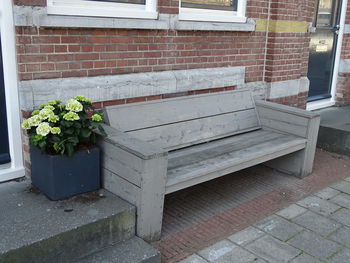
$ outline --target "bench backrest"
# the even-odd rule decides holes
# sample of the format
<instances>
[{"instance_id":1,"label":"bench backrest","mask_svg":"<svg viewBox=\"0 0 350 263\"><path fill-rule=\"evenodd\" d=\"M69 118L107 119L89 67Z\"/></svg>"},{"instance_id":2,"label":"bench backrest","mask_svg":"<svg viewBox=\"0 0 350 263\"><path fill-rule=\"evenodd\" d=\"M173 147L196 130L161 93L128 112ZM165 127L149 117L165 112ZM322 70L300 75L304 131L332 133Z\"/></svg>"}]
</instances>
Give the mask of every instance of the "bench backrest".
<instances>
[{"instance_id":1,"label":"bench backrest","mask_svg":"<svg viewBox=\"0 0 350 263\"><path fill-rule=\"evenodd\" d=\"M260 124L256 111L254 101L249 90L239 90L235 91L230 91L189 96L160 100L105 107L106 116L110 126L127 133L141 140L154 143L167 150L173 150L216 139L253 130L260 129Z\"/></svg>"}]
</instances>

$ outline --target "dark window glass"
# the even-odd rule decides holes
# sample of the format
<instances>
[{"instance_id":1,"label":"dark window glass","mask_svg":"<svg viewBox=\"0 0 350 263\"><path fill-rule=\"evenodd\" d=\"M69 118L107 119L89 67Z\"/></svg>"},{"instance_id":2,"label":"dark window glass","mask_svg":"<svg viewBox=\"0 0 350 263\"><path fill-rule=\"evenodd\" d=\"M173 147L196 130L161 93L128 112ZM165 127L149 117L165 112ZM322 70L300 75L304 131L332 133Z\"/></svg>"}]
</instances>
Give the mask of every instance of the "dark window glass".
<instances>
[{"instance_id":1,"label":"dark window glass","mask_svg":"<svg viewBox=\"0 0 350 263\"><path fill-rule=\"evenodd\" d=\"M115 3L119 3L136 4L140 4L144 5L145 4L145 0L85 0L87 1L102 2Z\"/></svg>"},{"instance_id":2,"label":"dark window glass","mask_svg":"<svg viewBox=\"0 0 350 263\"><path fill-rule=\"evenodd\" d=\"M216 10L231 11L237 11L237 0L181 0L181 7L189 8L208 9Z\"/></svg>"}]
</instances>

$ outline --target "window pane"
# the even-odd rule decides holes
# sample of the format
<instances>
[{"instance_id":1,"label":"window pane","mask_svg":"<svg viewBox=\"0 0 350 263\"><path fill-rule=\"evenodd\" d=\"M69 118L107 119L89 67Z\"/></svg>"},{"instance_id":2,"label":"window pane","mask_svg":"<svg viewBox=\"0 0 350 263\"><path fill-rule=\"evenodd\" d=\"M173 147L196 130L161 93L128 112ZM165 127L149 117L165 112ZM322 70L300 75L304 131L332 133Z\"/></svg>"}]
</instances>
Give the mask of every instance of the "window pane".
<instances>
[{"instance_id":1,"label":"window pane","mask_svg":"<svg viewBox=\"0 0 350 263\"><path fill-rule=\"evenodd\" d=\"M110 3L112 2L117 3L121 3L136 4L142 4L144 5L146 0L85 0L87 1L102 2L106 2Z\"/></svg>"},{"instance_id":2,"label":"window pane","mask_svg":"<svg viewBox=\"0 0 350 263\"><path fill-rule=\"evenodd\" d=\"M317 16L317 26L329 26L331 25L332 17L332 0L320 0L319 5Z\"/></svg>"},{"instance_id":3,"label":"window pane","mask_svg":"<svg viewBox=\"0 0 350 263\"><path fill-rule=\"evenodd\" d=\"M231 11L237 11L237 0L181 0L181 7L189 8L208 9L220 10Z\"/></svg>"}]
</instances>

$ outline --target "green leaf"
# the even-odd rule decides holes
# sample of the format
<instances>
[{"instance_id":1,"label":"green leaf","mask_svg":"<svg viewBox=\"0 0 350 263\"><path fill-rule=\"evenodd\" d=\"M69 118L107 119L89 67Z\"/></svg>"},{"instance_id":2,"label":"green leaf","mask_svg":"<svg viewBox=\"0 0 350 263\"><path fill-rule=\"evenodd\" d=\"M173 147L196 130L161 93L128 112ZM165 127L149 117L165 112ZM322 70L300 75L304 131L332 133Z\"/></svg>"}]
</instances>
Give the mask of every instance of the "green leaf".
<instances>
[{"instance_id":1,"label":"green leaf","mask_svg":"<svg viewBox=\"0 0 350 263\"><path fill-rule=\"evenodd\" d=\"M91 130L87 128L83 128L82 130L81 128L80 135L84 138L89 138L91 135Z\"/></svg>"},{"instance_id":2,"label":"green leaf","mask_svg":"<svg viewBox=\"0 0 350 263\"><path fill-rule=\"evenodd\" d=\"M74 146L70 143L66 143L65 146L66 151L68 156L72 156L74 153Z\"/></svg>"}]
</instances>

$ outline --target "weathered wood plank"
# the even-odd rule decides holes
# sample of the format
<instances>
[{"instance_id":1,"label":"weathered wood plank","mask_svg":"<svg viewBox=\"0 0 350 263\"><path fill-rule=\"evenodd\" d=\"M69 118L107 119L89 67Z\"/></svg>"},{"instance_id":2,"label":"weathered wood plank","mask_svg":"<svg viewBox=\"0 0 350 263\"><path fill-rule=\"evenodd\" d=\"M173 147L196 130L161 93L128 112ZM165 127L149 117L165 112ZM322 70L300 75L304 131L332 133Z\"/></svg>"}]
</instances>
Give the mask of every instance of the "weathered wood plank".
<instances>
[{"instance_id":1,"label":"weathered wood plank","mask_svg":"<svg viewBox=\"0 0 350 263\"><path fill-rule=\"evenodd\" d=\"M170 152L168 157L169 161L168 166L168 170L176 169L174 168L178 167L182 167L200 161L214 158L224 154L251 147L252 146L264 142L272 141L279 138L285 136L279 133L262 130L256 131L229 137L214 141L182 149L176 151Z\"/></svg>"},{"instance_id":2,"label":"weathered wood plank","mask_svg":"<svg viewBox=\"0 0 350 263\"><path fill-rule=\"evenodd\" d=\"M148 128L173 123L180 122L237 111L254 108L254 101L253 101L249 90L240 90L236 91L232 91L183 97L139 103L106 107L106 111L110 125L115 128L122 131L129 131Z\"/></svg>"},{"instance_id":3,"label":"weathered wood plank","mask_svg":"<svg viewBox=\"0 0 350 263\"><path fill-rule=\"evenodd\" d=\"M140 187L141 185L143 168L144 164L144 160L118 147L103 140L99 140L98 145L103 149L102 154L101 162L101 166L116 174L121 177L130 182Z\"/></svg>"},{"instance_id":4,"label":"weathered wood plank","mask_svg":"<svg viewBox=\"0 0 350 263\"><path fill-rule=\"evenodd\" d=\"M206 141L229 136L235 134L258 129L260 128L258 120L254 109L242 111L233 113L229 113L210 117L177 123L129 132L128 134L140 140L148 142L159 146L165 149L170 150L176 149L199 143Z\"/></svg>"},{"instance_id":5,"label":"weathered wood plank","mask_svg":"<svg viewBox=\"0 0 350 263\"><path fill-rule=\"evenodd\" d=\"M285 135L271 141L265 142L246 148L229 153L210 159L199 161L198 162L168 171L166 187L166 194L203 182L207 181L232 172L236 171L264 162L305 148L306 140L304 139L292 136Z\"/></svg>"},{"instance_id":6,"label":"weathered wood plank","mask_svg":"<svg viewBox=\"0 0 350 263\"><path fill-rule=\"evenodd\" d=\"M104 137L103 136L103 140L122 149L143 159L150 159L159 156L163 156L167 155L167 151L157 146L137 139L108 125L102 124L102 126L108 136ZM101 134L97 129L95 132Z\"/></svg>"}]
</instances>

